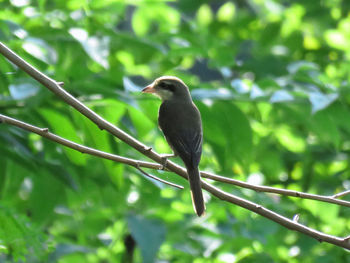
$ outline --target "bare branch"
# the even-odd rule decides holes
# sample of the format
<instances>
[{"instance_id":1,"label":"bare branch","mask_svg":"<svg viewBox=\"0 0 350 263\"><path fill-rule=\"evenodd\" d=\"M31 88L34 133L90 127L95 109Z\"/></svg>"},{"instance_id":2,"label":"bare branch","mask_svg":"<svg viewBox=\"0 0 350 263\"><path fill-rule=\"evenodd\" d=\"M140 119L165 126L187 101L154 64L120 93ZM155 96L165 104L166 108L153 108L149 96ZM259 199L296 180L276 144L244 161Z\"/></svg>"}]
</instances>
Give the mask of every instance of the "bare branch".
<instances>
[{"instance_id":1,"label":"bare branch","mask_svg":"<svg viewBox=\"0 0 350 263\"><path fill-rule=\"evenodd\" d=\"M315 200L324 202L337 204L343 206L350 207L350 202L342 200L336 199L340 196L342 196L350 193L350 190L333 196L327 196L312 194L296 191L266 186L255 185L251 184L241 181L221 176L206 172L201 172L201 177L206 178L221 182L238 186L253 190L259 192L265 192L300 198Z\"/></svg>"},{"instance_id":2,"label":"bare branch","mask_svg":"<svg viewBox=\"0 0 350 263\"><path fill-rule=\"evenodd\" d=\"M141 161L123 157L116 155L97 150L68 140L49 132L48 128L40 128L4 115L0 114L0 123L5 123L16 126L23 129L37 134L50 140L70 148L78 151L82 153L88 154L117 162L126 164L134 167L145 175L153 179L168 185L181 189L183 189L183 187L179 185L172 183L149 174L142 170L140 167L150 168L159 170L162 166L159 164Z\"/></svg>"},{"instance_id":3,"label":"bare branch","mask_svg":"<svg viewBox=\"0 0 350 263\"><path fill-rule=\"evenodd\" d=\"M162 157L157 153L131 136L113 125L102 118L71 95L60 87L57 82L49 78L37 70L15 54L0 42L0 52L11 61L45 86L92 121L99 127L106 130L127 144L153 160L161 164L162 162ZM280 215L255 203L225 192L203 181L201 187L220 199L240 206L256 213L282 225L290 229L303 233L316 239L317 240L331 243L344 248L350 249L350 244L345 236L344 238L335 237L307 227L286 217ZM166 167L171 171L187 179L187 174L185 169L168 160Z\"/></svg>"},{"instance_id":4,"label":"bare branch","mask_svg":"<svg viewBox=\"0 0 350 263\"><path fill-rule=\"evenodd\" d=\"M37 134L50 140L83 153L88 154L122 163L135 167L142 167L156 169L160 169L162 165L155 163L140 161L108 153L91 148L71 141L49 132L48 128L40 128L29 124L4 115L0 113L0 124L1 122L16 126L23 129Z\"/></svg>"},{"instance_id":5,"label":"bare branch","mask_svg":"<svg viewBox=\"0 0 350 263\"><path fill-rule=\"evenodd\" d=\"M330 198L337 198L342 197L346 195L350 194L350 190L345 191L334 195Z\"/></svg>"},{"instance_id":6,"label":"bare branch","mask_svg":"<svg viewBox=\"0 0 350 263\"><path fill-rule=\"evenodd\" d=\"M16 54L2 43L0 41L0 53L4 55L8 60L20 68L63 100L81 113L97 125L100 129L105 130L112 134L121 140L128 143L131 146L143 154L146 150L148 152L148 156L158 162L161 160L161 156L157 154L152 150L148 147L120 129L109 122L105 120L96 113L87 107L60 86L61 82L57 82L44 74L25 61Z\"/></svg>"},{"instance_id":7,"label":"bare branch","mask_svg":"<svg viewBox=\"0 0 350 263\"><path fill-rule=\"evenodd\" d=\"M276 213L257 204L252 202L230 194L223 191L215 187L204 182L202 182L202 187L205 189L209 189L208 191L222 200L235 204L254 212L284 226L289 229L294 230L314 238L321 242L327 242L350 250L350 244L346 238L346 237L342 238L326 234L308 227Z\"/></svg>"},{"instance_id":8,"label":"bare branch","mask_svg":"<svg viewBox=\"0 0 350 263\"><path fill-rule=\"evenodd\" d=\"M135 167L145 175L156 180L177 188L183 189L183 187L164 180L149 174L142 170L141 167L159 170L163 169L161 164L146 162L123 157L97 150L93 148L87 147L68 140L49 132L48 128L40 128L4 115L0 114L0 124L1 121L18 127L37 134L70 148L77 150L77 151L117 162L126 164ZM201 172L201 177L238 186L260 192L268 192L283 195L321 201L340 205L350 207L350 202L336 199L335 198L348 194L350 191L343 192L331 197L319 195L315 195L301 192L277 188L265 186L254 185L244 182L206 172Z\"/></svg>"},{"instance_id":9,"label":"bare branch","mask_svg":"<svg viewBox=\"0 0 350 263\"><path fill-rule=\"evenodd\" d=\"M146 176L161 182L168 185L181 189L185 188L184 187L180 185L175 184L164 180L150 174L146 172L139 167L136 167L140 172Z\"/></svg>"}]
</instances>

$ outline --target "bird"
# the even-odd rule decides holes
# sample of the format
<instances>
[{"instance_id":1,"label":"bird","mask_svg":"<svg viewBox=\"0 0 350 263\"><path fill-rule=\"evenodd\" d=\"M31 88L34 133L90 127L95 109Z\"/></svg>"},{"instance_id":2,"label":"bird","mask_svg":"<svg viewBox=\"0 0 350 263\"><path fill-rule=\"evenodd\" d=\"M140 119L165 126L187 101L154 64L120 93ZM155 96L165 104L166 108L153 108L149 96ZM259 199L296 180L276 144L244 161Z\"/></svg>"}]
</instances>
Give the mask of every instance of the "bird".
<instances>
[{"instance_id":1,"label":"bird","mask_svg":"<svg viewBox=\"0 0 350 263\"><path fill-rule=\"evenodd\" d=\"M189 89L181 79L173 76L163 76L156 79L149 85L142 90L143 93L150 93L159 97L163 101L159 107L158 120L158 124L174 154L168 155L163 155L165 165L168 157L180 156L187 170L188 179L190 186L193 206L195 211L198 216L202 216L205 211L205 205L201 185L201 181L198 166L201 158L203 135L201 116L199 110L193 102Z\"/></svg>"}]
</instances>

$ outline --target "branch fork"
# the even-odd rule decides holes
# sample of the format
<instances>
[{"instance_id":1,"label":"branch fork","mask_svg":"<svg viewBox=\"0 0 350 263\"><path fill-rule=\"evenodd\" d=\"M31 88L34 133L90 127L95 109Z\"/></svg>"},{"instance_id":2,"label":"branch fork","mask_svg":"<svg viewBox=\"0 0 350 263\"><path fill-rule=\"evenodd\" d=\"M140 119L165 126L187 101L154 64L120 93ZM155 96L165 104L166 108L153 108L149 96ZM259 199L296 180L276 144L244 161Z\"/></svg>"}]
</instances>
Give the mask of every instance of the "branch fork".
<instances>
[{"instance_id":1,"label":"branch fork","mask_svg":"<svg viewBox=\"0 0 350 263\"><path fill-rule=\"evenodd\" d=\"M162 180L151 175L145 172L141 167L157 169L161 166L163 158L150 147L147 146L104 119L86 106L62 88L64 83L55 81L42 73L18 56L10 49L0 42L0 53L4 56L11 62L23 70L67 103L73 107L97 125L100 129L104 129L144 155L158 163L158 164L135 160L107 153L72 142L49 132L48 128L39 128L31 125L0 114L0 122L4 122L38 134L44 137L76 150L107 159L133 166L143 174L158 181ZM202 187L213 195L222 200L239 206L254 212L279 224L289 229L294 230L309 236L321 242L327 242L350 250L350 236L341 238L323 233L298 223L299 216L294 216L293 220L272 211L260 205L228 193L202 180ZM330 197L315 195L270 187L264 186L256 186L243 182L205 172L201 172L202 177L251 189L256 191L276 193L285 195L322 201L350 207L350 203L336 198L349 194L350 190L335 195ZM187 174L184 168L168 160L166 169L186 179L187 179ZM170 183L171 186L178 187L182 187L177 185Z\"/></svg>"}]
</instances>

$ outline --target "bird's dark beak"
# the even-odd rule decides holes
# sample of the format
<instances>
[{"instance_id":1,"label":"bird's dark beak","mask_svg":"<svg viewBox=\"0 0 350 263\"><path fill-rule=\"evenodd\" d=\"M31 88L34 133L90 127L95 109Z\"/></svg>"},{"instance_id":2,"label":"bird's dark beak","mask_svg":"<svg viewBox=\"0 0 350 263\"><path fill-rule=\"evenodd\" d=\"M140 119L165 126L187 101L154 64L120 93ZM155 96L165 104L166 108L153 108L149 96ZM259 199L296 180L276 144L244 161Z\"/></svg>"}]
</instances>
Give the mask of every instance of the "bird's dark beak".
<instances>
[{"instance_id":1,"label":"bird's dark beak","mask_svg":"<svg viewBox=\"0 0 350 263\"><path fill-rule=\"evenodd\" d=\"M153 86L153 84L151 84L149 85L143 89L142 90L141 92L144 93L155 93L156 92Z\"/></svg>"}]
</instances>

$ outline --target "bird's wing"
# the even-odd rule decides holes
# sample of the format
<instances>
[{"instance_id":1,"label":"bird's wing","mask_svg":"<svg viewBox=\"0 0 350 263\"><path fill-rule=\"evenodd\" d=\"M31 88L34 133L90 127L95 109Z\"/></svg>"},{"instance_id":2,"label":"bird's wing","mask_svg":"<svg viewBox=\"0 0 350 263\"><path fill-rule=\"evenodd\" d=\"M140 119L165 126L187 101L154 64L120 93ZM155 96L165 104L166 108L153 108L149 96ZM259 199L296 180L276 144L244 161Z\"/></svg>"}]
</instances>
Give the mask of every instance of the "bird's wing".
<instances>
[{"instance_id":1,"label":"bird's wing","mask_svg":"<svg viewBox=\"0 0 350 263\"><path fill-rule=\"evenodd\" d=\"M194 131L193 129L183 129L173 129L171 130L163 129L164 134L169 144L174 151L180 158L184 160L185 164L187 165L191 164L195 167L198 166L200 160L202 149L202 136L201 132ZM192 163L186 163L186 162L190 161Z\"/></svg>"},{"instance_id":2,"label":"bird's wing","mask_svg":"<svg viewBox=\"0 0 350 263\"><path fill-rule=\"evenodd\" d=\"M193 104L182 104L178 105L170 104L163 103L160 108L158 122L159 120L159 126L163 132L167 141L176 154L183 160L186 166L192 165L193 167L197 167L200 160L202 149L202 130L200 116L198 111Z\"/></svg>"}]
</instances>

